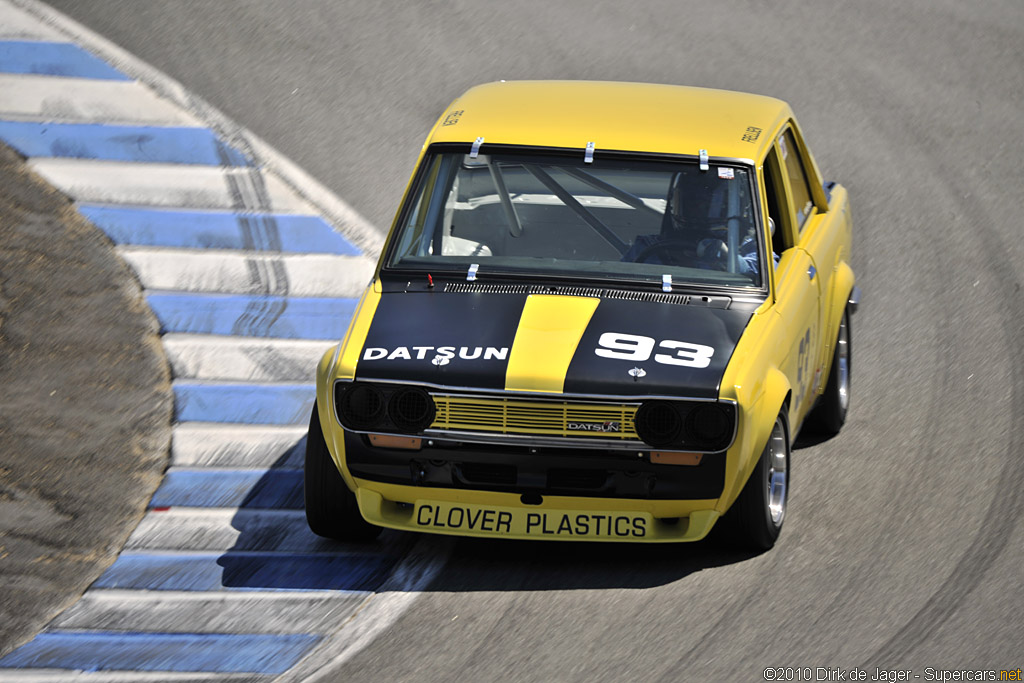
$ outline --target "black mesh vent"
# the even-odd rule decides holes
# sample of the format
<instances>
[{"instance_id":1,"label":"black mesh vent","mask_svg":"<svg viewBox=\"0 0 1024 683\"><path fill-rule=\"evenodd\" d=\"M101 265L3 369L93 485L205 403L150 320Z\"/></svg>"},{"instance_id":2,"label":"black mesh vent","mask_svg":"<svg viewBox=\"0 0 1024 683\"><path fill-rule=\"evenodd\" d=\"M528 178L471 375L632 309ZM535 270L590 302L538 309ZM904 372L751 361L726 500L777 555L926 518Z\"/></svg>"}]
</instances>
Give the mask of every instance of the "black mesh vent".
<instances>
[{"instance_id":1,"label":"black mesh vent","mask_svg":"<svg viewBox=\"0 0 1024 683\"><path fill-rule=\"evenodd\" d=\"M608 472L604 470L572 469L550 469L548 473L548 489L574 489L597 490L602 488L606 485L608 478Z\"/></svg>"},{"instance_id":2,"label":"black mesh vent","mask_svg":"<svg viewBox=\"0 0 1024 683\"><path fill-rule=\"evenodd\" d=\"M633 301L653 302L683 305L687 304L690 298L688 295L659 292L643 292L623 290L606 290L604 293L605 298Z\"/></svg>"},{"instance_id":3,"label":"black mesh vent","mask_svg":"<svg viewBox=\"0 0 1024 683\"><path fill-rule=\"evenodd\" d=\"M657 447L666 446L677 442L681 434L682 428L682 420L678 412L672 404L664 401L647 401L639 408L634 419L635 426L638 436L649 445Z\"/></svg>"},{"instance_id":4,"label":"black mesh vent","mask_svg":"<svg viewBox=\"0 0 1024 683\"><path fill-rule=\"evenodd\" d=\"M490 284L463 282L457 282L455 283L446 283L443 291L454 293L476 293L499 294L524 294L529 293L530 289L527 285L499 284Z\"/></svg>"},{"instance_id":5,"label":"black mesh vent","mask_svg":"<svg viewBox=\"0 0 1024 683\"><path fill-rule=\"evenodd\" d=\"M445 283L444 291L452 293L519 294L542 294L584 297L600 297L612 299L685 305L693 301L705 305L709 305L705 299L721 300L722 304L714 307L728 307L729 297L692 297L688 295L660 292L608 289L593 287L546 285L492 284L472 282Z\"/></svg>"},{"instance_id":6,"label":"black mesh vent","mask_svg":"<svg viewBox=\"0 0 1024 683\"><path fill-rule=\"evenodd\" d=\"M530 288L530 294L547 294L586 297L601 297L605 290L599 288L585 287L551 286L535 285Z\"/></svg>"},{"instance_id":7,"label":"black mesh vent","mask_svg":"<svg viewBox=\"0 0 1024 683\"><path fill-rule=\"evenodd\" d=\"M517 470L515 466L498 464L474 463L462 463L458 468L461 477L466 483L477 484L502 485L515 485L517 478Z\"/></svg>"},{"instance_id":8,"label":"black mesh vent","mask_svg":"<svg viewBox=\"0 0 1024 683\"><path fill-rule=\"evenodd\" d=\"M353 429L367 429L377 424L384 414L385 399L380 390L373 386L360 383L344 384L338 383L335 387L335 398L339 420L344 425Z\"/></svg>"},{"instance_id":9,"label":"black mesh vent","mask_svg":"<svg viewBox=\"0 0 1024 683\"><path fill-rule=\"evenodd\" d=\"M435 405L433 400L427 392L422 389L414 387L400 389L393 394L388 404L388 414L391 420L400 431L417 433L423 431L434 421L435 413Z\"/></svg>"}]
</instances>

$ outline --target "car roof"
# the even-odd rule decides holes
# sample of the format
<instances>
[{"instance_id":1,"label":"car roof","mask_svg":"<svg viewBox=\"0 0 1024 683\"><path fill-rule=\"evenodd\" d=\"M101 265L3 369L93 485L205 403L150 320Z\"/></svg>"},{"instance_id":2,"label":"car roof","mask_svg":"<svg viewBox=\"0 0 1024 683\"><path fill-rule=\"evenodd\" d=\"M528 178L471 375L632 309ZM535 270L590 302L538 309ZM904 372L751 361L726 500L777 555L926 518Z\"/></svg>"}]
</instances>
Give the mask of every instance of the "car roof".
<instances>
[{"instance_id":1,"label":"car roof","mask_svg":"<svg viewBox=\"0 0 1024 683\"><path fill-rule=\"evenodd\" d=\"M594 142L597 156L602 149L640 152L696 155L704 148L711 157L762 160L771 144L773 132L792 116L789 106L781 100L763 96L722 90L657 84L585 81L502 81L475 86L453 102L441 116L427 143L461 142L470 143L482 136L487 143L584 149L588 142Z\"/></svg>"}]
</instances>

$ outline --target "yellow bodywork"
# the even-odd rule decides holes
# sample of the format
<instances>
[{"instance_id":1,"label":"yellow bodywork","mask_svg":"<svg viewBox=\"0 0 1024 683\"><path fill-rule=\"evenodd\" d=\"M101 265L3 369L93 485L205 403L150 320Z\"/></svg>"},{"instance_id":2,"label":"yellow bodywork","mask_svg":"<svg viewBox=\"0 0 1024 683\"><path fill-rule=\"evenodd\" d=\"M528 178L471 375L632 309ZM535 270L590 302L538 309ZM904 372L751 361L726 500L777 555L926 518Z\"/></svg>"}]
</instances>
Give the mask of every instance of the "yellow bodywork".
<instances>
[{"instance_id":1,"label":"yellow bodywork","mask_svg":"<svg viewBox=\"0 0 1024 683\"><path fill-rule=\"evenodd\" d=\"M839 321L854 284L849 263L851 225L845 189L836 185L828 201L817 168L787 104L774 98L726 91L663 85L608 82L526 81L491 83L472 88L446 108L429 135L419 158L435 143L471 143L479 137L489 144L583 149L593 141L596 155L612 150L697 157L703 149L712 160L746 160L757 170L762 216L768 212L762 175L766 158L783 130L791 129L806 163L813 204L812 215L801 234L785 221L776 229L789 231L794 245L768 279L768 297L752 316L722 377L718 398L737 402L738 424L735 440L726 455L725 489L719 499L682 501L545 496L541 505L524 505L518 494L389 484L353 478L345 465L344 432L334 416L332 388L336 379L352 379L382 292L378 280L372 282L361 299L344 342L324 356L317 373L317 400L327 445L347 485L356 493L361 513L369 522L383 527L446 534L533 538L662 542L694 541L703 538L736 500L760 456L777 415L784 411L791 441L814 400L795 403L796 395L813 397L824 389ZM599 299L558 296L530 296L510 352L506 389L549 397L560 394L566 370ZM827 226L836 262L818 265L818 271L828 277L828 290L820 293L822 325L817 331L799 387L790 350L804 330L790 326L778 299L780 282L799 264L797 251L812 250ZM645 528L642 537L633 534L640 524ZM517 510L514 521L501 514ZM765 241L773 239L765 224ZM545 533L561 526L564 533ZM530 534L523 525L535 523Z\"/></svg>"},{"instance_id":2,"label":"yellow bodywork","mask_svg":"<svg viewBox=\"0 0 1024 683\"><path fill-rule=\"evenodd\" d=\"M713 157L755 160L762 157L774 131L792 116L787 104L774 98L728 91L667 85L615 82L559 81L513 81L484 84L470 89L449 106L429 136L428 144L447 142L471 142L482 136L487 143L584 149L589 141L595 143L595 156L603 150L613 150L696 156L702 148Z\"/></svg>"},{"instance_id":3,"label":"yellow bodywork","mask_svg":"<svg viewBox=\"0 0 1024 683\"><path fill-rule=\"evenodd\" d=\"M531 295L527 299L511 350L505 385L507 391L530 391L548 393L562 393L567 368L575 353L579 342L599 302L597 298L571 297L552 295Z\"/></svg>"},{"instance_id":4,"label":"yellow bodywork","mask_svg":"<svg viewBox=\"0 0 1024 683\"><path fill-rule=\"evenodd\" d=\"M542 506L524 506L517 494L468 490L424 489L358 480L357 497L362 515L372 523L384 527L460 536L499 536L507 538L553 540L676 542L700 540L708 533L720 514L712 508L714 501L653 501L545 496Z\"/></svg>"}]
</instances>

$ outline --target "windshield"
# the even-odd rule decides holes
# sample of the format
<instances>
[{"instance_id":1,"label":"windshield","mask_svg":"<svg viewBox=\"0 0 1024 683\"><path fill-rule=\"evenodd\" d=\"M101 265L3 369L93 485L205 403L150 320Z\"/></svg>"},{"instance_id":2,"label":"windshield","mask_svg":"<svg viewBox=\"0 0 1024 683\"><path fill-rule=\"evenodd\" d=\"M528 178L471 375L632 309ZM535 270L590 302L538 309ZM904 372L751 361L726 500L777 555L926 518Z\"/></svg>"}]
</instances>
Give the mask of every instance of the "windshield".
<instances>
[{"instance_id":1,"label":"windshield","mask_svg":"<svg viewBox=\"0 0 1024 683\"><path fill-rule=\"evenodd\" d=\"M477 276L518 274L627 280L659 286L685 284L761 287L763 263L755 229L755 216L749 168L741 165L712 165L702 172L696 163L604 158L585 164L582 153L577 157L549 154L490 154L440 153L427 156L397 233L388 263L389 267L465 272L472 280L471 269Z\"/></svg>"}]
</instances>

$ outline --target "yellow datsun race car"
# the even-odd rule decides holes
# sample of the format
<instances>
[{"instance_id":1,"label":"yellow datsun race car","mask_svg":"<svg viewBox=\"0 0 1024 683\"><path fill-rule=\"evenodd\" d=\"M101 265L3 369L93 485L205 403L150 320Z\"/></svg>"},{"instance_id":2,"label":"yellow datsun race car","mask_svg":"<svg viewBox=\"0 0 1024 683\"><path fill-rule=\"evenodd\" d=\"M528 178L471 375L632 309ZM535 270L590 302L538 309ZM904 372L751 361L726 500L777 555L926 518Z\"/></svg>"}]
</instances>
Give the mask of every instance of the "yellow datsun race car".
<instances>
[{"instance_id":1,"label":"yellow datsun race car","mask_svg":"<svg viewBox=\"0 0 1024 683\"><path fill-rule=\"evenodd\" d=\"M805 421L836 434L847 416L850 375L850 318L859 298L850 264L851 220L846 190L823 181L787 103L768 97L698 88L607 82L498 82L471 88L443 113L426 141L375 273L358 306L345 339L319 363L305 465L307 523L316 534L342 540L370 540L384 527L445 534L526 539L670 542L702 540L721 518L727 540L744 549L771 548L785 520L792 440Z\"/></svg>"}]
</instances>

